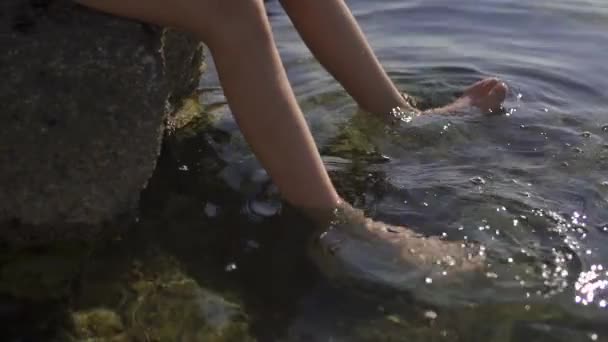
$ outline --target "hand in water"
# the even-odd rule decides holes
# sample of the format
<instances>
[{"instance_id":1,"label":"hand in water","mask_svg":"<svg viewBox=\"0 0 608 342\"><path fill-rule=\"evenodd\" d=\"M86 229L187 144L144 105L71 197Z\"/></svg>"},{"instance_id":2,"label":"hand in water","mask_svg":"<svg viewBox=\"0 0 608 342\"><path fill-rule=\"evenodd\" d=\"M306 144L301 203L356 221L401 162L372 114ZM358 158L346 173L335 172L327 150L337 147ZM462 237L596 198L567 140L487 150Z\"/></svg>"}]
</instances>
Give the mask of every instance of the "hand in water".
<instances>
[{"instance_id":1,"label":"hand in water","mask_svg":"<svg viewBox=\"0 0 608 342\"><path fill-rule=\"evenodd\" d=\"M508 89L507 85L503 82L495 78L488 78L475 83L465 90L462 96L446 106L439 108L429 110L424 113L433 114L451 114L455 112L461 111L471 107L475 107L484 113L500 113L502 108L502 104L505 100Z\"/></svg>"},{"instance_id":2,"label":"hand in water","mask_svg":"<svg viewBox=\"0 0 608 342\"><path fill-rule=\"evenodd\" d=\"M323 232L317 240L318 244L313 256L323 271L330 276L357 278L376 284L399 289L412 289L421 284L454 284L462 281L464 276L481 270L484 266L484 252L472 245L461 242L451 242L435 237L424 237L407 228L389 225L366 218L362 211L353 208L344 202L336 212L327 230Z\"/></svg>"}]
</instances>

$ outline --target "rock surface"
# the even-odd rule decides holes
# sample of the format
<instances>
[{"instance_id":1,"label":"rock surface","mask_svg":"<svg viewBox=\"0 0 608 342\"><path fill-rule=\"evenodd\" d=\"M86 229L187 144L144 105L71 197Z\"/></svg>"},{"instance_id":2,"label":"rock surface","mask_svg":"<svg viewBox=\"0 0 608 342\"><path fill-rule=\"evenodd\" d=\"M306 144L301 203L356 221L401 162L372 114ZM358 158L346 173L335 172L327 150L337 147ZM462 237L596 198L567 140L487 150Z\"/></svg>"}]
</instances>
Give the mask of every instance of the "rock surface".
<instances>
[{"instance_id":1,"label":"rock surface","mask_svg":"<svg viewBox=\"0 0 608 342\"><path fill-rule=\"evenodd\" d=\"M196 40L182 34L88 10L68 0L5 0L0 3L0 103L0 221L0 240L32 240L41 241L78 235L133 209L137 204L140 193L154 170L165 128L173 126L174 114L185 97L192 95L202 71L202 47ZM37 226L33 235L31 227Z\"/></svg>"}]
</instances>

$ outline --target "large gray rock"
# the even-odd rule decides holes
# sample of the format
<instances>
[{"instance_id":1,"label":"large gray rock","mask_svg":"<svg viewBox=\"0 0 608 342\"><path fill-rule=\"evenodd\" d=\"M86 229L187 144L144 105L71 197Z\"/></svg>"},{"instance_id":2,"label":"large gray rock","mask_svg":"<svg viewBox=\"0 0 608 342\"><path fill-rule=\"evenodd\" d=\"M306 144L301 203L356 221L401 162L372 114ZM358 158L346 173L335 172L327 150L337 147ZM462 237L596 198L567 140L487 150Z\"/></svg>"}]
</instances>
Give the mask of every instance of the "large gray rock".
<instances>
[{"instance_id":1,"label":"large gray rock","mask_svg":"<svg viewBox=\"0 0 608 342\"><path fill-rule=\"evenodd\" d=\"M181 34L91 11L66 0L2 0L0 4L0 182L0 223L0 240L36 239L41 240L83 234L82 227L97 226L133 209L137 204L140 192L154 170L164 130L174 120L171 114L185 96L192 95L200 76L202 61L202 47L196 40Z\"/></svg>"}]
</instances>

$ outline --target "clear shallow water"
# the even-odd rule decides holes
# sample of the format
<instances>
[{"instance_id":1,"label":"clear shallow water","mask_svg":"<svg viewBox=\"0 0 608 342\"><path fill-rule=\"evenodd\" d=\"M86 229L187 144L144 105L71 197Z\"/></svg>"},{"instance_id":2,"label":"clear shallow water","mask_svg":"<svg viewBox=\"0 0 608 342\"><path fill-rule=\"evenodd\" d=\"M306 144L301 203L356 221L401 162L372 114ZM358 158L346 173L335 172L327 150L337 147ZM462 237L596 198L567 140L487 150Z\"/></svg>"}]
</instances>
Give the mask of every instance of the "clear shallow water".
<instances>
[{"instance_id":1,"label":"clear shallow water","mask_svg":"<svg viewBox=\"0 0 608 342\"><path fill-rule=\"evenodd\" d=\"M344 197L376 219L407 225L426 234L483 243L495 267L492 274L483 275L495 285L464 291L476 305L455 306L448 300L436 301L444 292L413 296L411 292L370 284L329 281L306 255L311 225L279 202L267 178L247 148L225 106L212 66L202 81L204 106L212 121L193 125L165 144L159 168L143 196L139 223L123 236L95 250L69 294L70 309L111 308L119 314L133 341L151 341L153 336L178 336L184 341L195 340L192 334L202 323L216 322L236 308L217 304L214 314L208 314L207 293L182 286L193 282L241 305L252 335L263 341L604 341L608 339L606 301L608 297L608 164L608 48L608 4L602 1L518 1L496 0L459 1L351 0L350 5L395 84L428 106L445 104L465 86L485 76L498 76L508 83L512 91L506 103L510 116L426 118L389 129L366 114L361 114L339 85L320 67L300 41L276 1L267 5L287 71L335 182ZM33 326L25 317L45 315L35 308L14 320L14 336L28 335ZM42 335L59 324L53 321L39 328ZM50 339L15 337L16 341ZM167 327L167 335L163 335L154 327ZM201 321L188 318L204 312ZM415 287L426 289L424 281Z\"/></svg>"},{"instance_id":2,"label":"clear shallow water","mask_svg":"<svg viewBox=\"0 0 608 342\"><path fill-rule=\"evenodd\" d=\"M529 3L518 1L359 1L348 2L381 60L396 84L428 106L445 104L465 86L485 76L498 76L509 84L511 92L506 104L510 115L488 117L476 116L422 119L389 130L369 116L360 113L338 84L319 66L301 42L277 3L267 5L287 71L339 190L350 201L376 218L395 224L410 225L427 234L483 242L496 265L497 286L477 296L503 302L500 306L460 312L494 333L476 336L459 333L438 336L447 340L571 340L608 339L605 323L608 303L607 196L608 136L607 51L608 35L608 5L600 1L548 1ZM386 305L382 296L367 302L357 295L342 299L330 290L316 290L305 294L287 327L290 337L310 335L313 340L363 338L357 325L386 332L401 331L392 338L414 338L398 329L403 322L385 325L386 312L366 305ZM393 312L423 320L409 304L392 306ZM230 118L219 110L217 127L233 132L235 127ZM442 326L465 330L467 325L452 317L442 321ZM207 93L206 101L221 100L220 93ZM202 84L215 85L212 72ZM493 322L502 310L513 313ZM349 328L327 322L346 321Z\"/></svg>"}]
</instances>

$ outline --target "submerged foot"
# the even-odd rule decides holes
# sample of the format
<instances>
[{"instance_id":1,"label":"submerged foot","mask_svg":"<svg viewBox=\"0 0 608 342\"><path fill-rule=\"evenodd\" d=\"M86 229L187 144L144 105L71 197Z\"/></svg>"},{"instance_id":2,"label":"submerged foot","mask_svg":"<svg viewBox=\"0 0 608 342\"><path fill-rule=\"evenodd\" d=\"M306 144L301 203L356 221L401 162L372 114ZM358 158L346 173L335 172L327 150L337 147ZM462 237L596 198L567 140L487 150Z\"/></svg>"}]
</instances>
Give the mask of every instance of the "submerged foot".
<instances>
[{"instance_id":1,"label":"submerged foot","mask_svg":"<svg viewBox=\"0 0 608 342\"><path fill-rule=\"evenodd\" d=\"M475 83L465 90L462 96L447 106L427 111L428 113L443 114L448 114L464 110L469 108L474 107L485 113L497 113L501 112L502 104L505 100L508 89L507 85L503 82L495 78L488 78Z\"/></svg>"},{"instance_id":2,"label":"submerged foot","mask_svg":"<svg viewBox=\"0 0 608 342\"><path fill-rule=\"evenodd\" d=\"M484 264L484 253L475 247L461 242L451 242L435 237L423 237L406 228L388 225L367 219L361 211L348 207L340 209L337 218L319 238L317 247L313 256L322 270L331 277L349 280L354 278L397 290L412 290L427 286L434 286L464 284L469 275L481 270Z\"/></svg>"}]
</instances>

